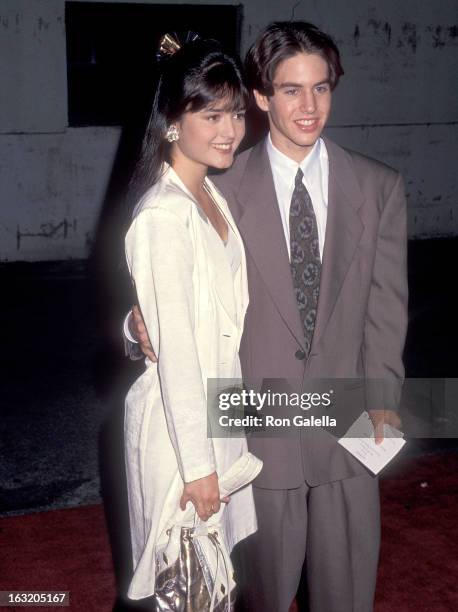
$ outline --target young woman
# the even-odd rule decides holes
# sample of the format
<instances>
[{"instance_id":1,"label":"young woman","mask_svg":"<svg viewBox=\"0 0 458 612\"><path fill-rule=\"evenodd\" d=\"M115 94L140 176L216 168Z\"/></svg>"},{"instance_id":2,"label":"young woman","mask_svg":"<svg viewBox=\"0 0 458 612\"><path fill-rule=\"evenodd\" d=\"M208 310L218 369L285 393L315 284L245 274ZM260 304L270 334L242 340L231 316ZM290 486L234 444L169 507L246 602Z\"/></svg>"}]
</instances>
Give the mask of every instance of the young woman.
<instances>
[{"instance_id":1,"label":"young woman","mask_svg":"<svg viewBox=\"0 0 458 612\"><path fill-rule=\"evenodd\" d=\"M240 378L238 351L248 299L245 258L242 242L225 201L207 176L208 168L226 169L232 164L235 152L244 135L247 94L237 62L222 51L216 42L198 40L185 45L164 62L135 180L149 186L136 205L132 224L126 236L127 261L145 323L158 363L147 359L146 371L133 385L126 398L125 441L134 572L128 595L135 599L152 596L155 585L155 544L174 508L192 501L199 517L205 521L214 516L223 523L229 550L239 541L257 530L251 488L246 487L233 495L230 504L221 504L217 478L246 450L245 438L210 438L207 433L207 378Z\"/></svg>"}]
</instances>

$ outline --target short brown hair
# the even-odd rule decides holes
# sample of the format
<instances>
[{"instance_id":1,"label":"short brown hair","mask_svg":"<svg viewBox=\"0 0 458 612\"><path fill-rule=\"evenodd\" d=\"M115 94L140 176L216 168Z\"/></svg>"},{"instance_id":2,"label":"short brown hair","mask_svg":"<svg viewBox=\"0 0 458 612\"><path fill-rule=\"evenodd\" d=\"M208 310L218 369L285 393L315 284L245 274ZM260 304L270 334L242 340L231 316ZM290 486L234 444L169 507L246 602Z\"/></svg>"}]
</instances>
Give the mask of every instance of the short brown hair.
<instances>
[{"instance_id":1,"label":"short brown hair","mask_svg":"<svg viewBox=\"0 0 458 612\"><path fill-rule=\"evenodd\" d=\"M263 95L270 96L274 95L273 80L277 67L282 61L299 53L318 54L327 62L329 69L329 79L331 90L336 87L340 77L344 72L340 60L340 55L337 47L330 36L320 30L311 23L296 21L294 22L274 22L268 25L248 51L245 62L245 70L249 87L258 91Z\"/></svg>"}]
</instances>

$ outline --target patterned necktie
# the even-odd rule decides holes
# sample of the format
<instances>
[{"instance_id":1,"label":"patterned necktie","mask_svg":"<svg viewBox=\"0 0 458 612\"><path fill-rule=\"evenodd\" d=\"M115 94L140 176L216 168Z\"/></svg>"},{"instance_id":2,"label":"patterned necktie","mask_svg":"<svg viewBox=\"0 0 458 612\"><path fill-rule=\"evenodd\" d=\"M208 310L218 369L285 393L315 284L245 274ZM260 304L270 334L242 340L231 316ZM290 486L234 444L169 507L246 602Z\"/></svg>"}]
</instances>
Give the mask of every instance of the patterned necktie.
<instances>
[{"instance_id":1,"label":"patterned necktie","mask_svg":"<svg viewBox=\"0 0 458 612\"><path fill-rule=\"evenodd\" d=\"M307 357L310 350L313 336L317 311L320 282L321 266L319 247L317 223L310 196L302 181L303 173L299 167L295 180L295 187L293 192L289 216L290 228L290 238L291 268L293 283L306 343L305 347Z\"/></svg>"}]
</instances>

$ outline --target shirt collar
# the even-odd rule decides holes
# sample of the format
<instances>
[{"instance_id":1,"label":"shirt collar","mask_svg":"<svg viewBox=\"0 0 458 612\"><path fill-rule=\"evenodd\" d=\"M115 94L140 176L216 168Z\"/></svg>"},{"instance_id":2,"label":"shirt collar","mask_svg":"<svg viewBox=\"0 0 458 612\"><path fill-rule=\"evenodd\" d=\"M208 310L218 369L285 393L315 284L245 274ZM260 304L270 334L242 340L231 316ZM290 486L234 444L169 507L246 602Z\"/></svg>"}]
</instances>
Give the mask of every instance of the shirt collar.
<instances>
[{"instance_id":1,"label":"shirt collar","mask_svg":"<svg viewBox=\"0 0 458 612\"><path fill-rule=\"evenodd\" d=\"M270 132L269 133L267 139L267 150L269 158L273 171L286 179L286 177L291 178L296 176L298 168L300 167L305 177L319 165L322 146L322 140L320 137L314 145L310 153L305 157L303 161L299 164L277 149L272 142Z\"/></svg>"}]
</instances>

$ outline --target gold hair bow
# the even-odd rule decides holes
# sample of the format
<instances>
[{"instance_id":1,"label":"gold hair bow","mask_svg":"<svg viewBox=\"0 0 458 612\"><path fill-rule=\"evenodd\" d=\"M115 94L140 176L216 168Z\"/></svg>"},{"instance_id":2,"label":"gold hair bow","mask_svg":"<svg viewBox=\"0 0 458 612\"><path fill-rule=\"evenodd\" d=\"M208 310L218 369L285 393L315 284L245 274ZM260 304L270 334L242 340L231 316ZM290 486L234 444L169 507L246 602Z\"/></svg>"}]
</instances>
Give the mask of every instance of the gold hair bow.
<instances>
[{"instance_id":1,"label":"gold hair bow","mask_svg":"<svg viewBox=\"0 0 458 612\"><path fill-rule=\"evenodd\" d=\"M161 39L159 43L159 47L157 53L158 59L171 56L182 47L181 46L177 39L171 34L166 33Z\"/></svg>"},{"instance_id":2,"label":"gold hair bow","mask_svg":"<svg viewBox=\"0 0 458 612\"><path fill-rule=\"evenodd\" d=\"M176 33L167 33L160 39L159 46L156 57L159 61L171 57L185 44L199 39L200 37L196 32L189 31L182 37L180 37L183 42L180 41Z\"/></svg>"}]
</instances>

